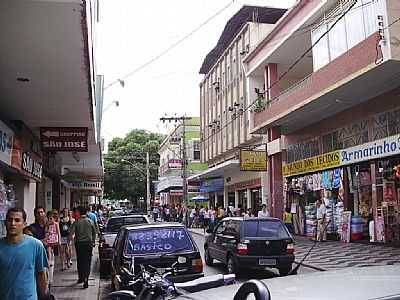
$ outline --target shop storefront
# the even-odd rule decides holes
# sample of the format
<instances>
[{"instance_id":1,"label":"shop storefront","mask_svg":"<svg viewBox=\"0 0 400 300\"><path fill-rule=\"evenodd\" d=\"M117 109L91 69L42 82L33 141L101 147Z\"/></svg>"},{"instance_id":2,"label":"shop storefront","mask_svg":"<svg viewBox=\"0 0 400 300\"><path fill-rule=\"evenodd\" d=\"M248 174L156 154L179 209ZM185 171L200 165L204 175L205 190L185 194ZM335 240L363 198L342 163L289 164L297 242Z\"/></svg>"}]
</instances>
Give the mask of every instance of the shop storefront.
<instances>
[{"instance_id":1,"label":"shop storefront","mask_svg":"<svg viewBox=\"0 0 400 300\"><path fill-rule=\"evenodd\" d=\"M209 200L209 207L213 208L214 207L224 207L224 179L222 178L216 178L212 179L209 179L201 180L200 185L200 193L207 195L207 196Z\"/></svg>"},{"instance_id":2,"label":"shop storefront","mask_svg":"<svg viewBox=\"0 0 400 300\"><path fill-rule=\"evenodd\" d=\"M241 208L244 213L248 208L252 210L253 214L257 214L260 209L262 204L261 197L261 177L253 179L235 183L227 186L228 194L237 195L237 208Z\"/></svg>"},{"instance_id":3,"label":"shop storefront","mask_svg":"<svg viewBox=\"0 0 400 300\"><path fill-rule=\"evenodd\" d=\"M284 188L286 207L290 207L293 217L296 233L314 237L316 232L316 210L315 203L317 199L323 200L327 208L328 234L332 239L342 239L354 241L365 240L387 243L391 242L396 243L400 242L399 231L400 217L399 213L400 189L400 135L394 135L379 140L297 161L283 166L283 173L286 180ZM342 230L350 227L350 235ZM346 216L351 216L349 223Z\"/></svg>"}]
</instances>

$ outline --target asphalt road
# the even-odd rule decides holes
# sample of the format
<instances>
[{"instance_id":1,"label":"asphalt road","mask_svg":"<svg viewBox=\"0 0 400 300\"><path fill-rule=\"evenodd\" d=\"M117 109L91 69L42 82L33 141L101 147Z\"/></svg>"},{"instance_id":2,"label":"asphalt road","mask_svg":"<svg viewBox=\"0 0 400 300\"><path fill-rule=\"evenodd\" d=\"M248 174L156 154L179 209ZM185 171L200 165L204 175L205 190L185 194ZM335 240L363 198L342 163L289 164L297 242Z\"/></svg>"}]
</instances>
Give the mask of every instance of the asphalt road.
<instances>
[{"instance_id":1,"label":"asphalt road","mask_svg":"<svg viewBox=\"0 0 400 300\"><path fill-rule=\"evenodd\" d=\"M205 265L204 260L204 236L195 233L191 233L192 236L199 248L203 259L204 271L205 276L213 275L218 274L226 274L226 270L224 265L218 261L214 260L214 266L209 266ZM279 275L278 271L274 269L267 269L269 270L253 272L249 271L245 271L236 281L243 282L250 279L264 279L269 278L278 277ZM298 274L310 273L311 272L316 272L316 270L305 267L300 267Z\"/></svg>"}]
</instances>

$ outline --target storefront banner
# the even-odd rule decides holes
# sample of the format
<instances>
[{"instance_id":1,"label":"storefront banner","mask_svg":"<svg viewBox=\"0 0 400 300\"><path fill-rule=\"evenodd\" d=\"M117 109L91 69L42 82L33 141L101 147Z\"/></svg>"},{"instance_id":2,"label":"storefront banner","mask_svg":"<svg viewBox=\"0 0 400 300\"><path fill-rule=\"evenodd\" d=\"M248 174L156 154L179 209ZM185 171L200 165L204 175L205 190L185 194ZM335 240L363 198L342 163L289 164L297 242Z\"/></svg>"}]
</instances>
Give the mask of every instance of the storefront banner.
<instances>
[{"instance_id":1,"label":"storefront banner","mask_svg":"<svg viewBox=\"0 0 400 300\"><path fill-rule=\"evenodd\" d=\"M101 182L94 182L88 181L84 181L82 182L76 182L68 183L67 187L71 189L78 190L83 190L98 191L102 191L103 183Z\"/></svg>"},{"instance_id":2,"label":"storefront banner","mask_svg":"<svg viewBox=\"0 0 400 300\"><path fill-rule=\"evenodd\" d=\"M356 146L346 149L340 151L341 153L341 165L345 165L354 164L363 161L371 160L384 157L393 155L400 154L400 134L399 134L371 142Z\"/></svg>"},{"instance_id":3,"label":"storefront banner","mask_svg":"<svg viewBox=\"0 0 400 300\"><path fill-rule=\"evenodd\" d=\"M222 178L217 178L219 179L204 180L201 182L200 187L200 192L203 193L207 193L219 191L224 189L224 179Z\"/></svg>"},{"instance_id":4,"label":"storefront banner","mask_svg":"<svg viewBox=\"0 0 400 300\"><path fill-rule=\"evenodd\" d=\"M22 170L23 170L36 179L40 180L42 179L43 171L43 167L41 162L36 160L29 155L29 153L25 152L23 154L22 152L21 166Z\"/></svg>"},{"instance_id":5,"label":"storefront banner","mask_svg":"<svg viewBox=\"0 0 400 300\"><path fill-rule=\"evenodd\" d=\"M11 165L11 159L12 151L13 139L14 135L13 131L9 128L1 121L0 122L0 160L8 165Z\"/></svg>"},{"instance_id":6,"label":"storefront banner","mask_svg":"<svg viewBox=\"0 0 400 300\"><path fill-rule=\"evenodd\" d=\"M341 160L340 151L336 151L327 153L309 158L291 163L283 166L283 176L286 177L315 172L320 171L327 169L338 167L341 165Z\"/></svg>"},{"instance_id":7,"label":"storefront banner","mask_svg":"<svg viewBox=\"0 0 400 300\"><path fill-rule=\"evenodd\" d=\"M267 171L267 155L266 151L256 151L244 150L240 150L240 171Z\"/></svg>"}]
</instances>

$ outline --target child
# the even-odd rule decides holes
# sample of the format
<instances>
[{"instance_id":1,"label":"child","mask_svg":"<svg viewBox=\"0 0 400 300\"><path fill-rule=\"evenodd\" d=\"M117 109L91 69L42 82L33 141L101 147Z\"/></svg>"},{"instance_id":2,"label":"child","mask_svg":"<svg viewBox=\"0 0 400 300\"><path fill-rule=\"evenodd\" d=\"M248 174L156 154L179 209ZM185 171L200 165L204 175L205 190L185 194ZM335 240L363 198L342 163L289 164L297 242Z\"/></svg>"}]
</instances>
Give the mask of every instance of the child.
<instances>
[{"instance_id":1,"label":"child","mask_svg":"<svg viewBox=\"0 0 400 300\"><path fill-rule=\"evenodd\" d=\"M55 221L54 214L51 210L47 214L47 221L45 230L46 232L45 243L48 257L49 267L49 287L50 287L53 281L54 265L55 261L54 256L54 249L59 247L61 238L60 235L59 224Z\"/></svg>"}]
</instances>

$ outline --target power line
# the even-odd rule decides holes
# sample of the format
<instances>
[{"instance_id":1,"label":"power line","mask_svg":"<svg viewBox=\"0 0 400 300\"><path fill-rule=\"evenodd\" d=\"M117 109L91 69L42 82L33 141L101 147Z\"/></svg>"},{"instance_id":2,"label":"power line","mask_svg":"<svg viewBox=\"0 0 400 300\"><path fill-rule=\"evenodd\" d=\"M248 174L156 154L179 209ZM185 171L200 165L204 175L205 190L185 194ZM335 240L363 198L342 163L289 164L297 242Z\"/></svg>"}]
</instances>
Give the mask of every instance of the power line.
<instances>
[{"instance_id":1,"label":"power line","mask_svg":"<svg viewBox=\"0 0 400 300\"><path fill-rule=\"evenodd\" d=\"M184 42L184 41L190 37L215 18L227 9L233 4L235 0L232 0L226 5L225 6L203 22L190 32L176 42L174 43L166 49L145 63L141 65L135 69L124 76L117 79L113 81L104 88L105 89L109 88L115 84L125 80L139 71L143 69L166 54L177 46Z\"/></svg>"},{"instance_id":2,"label":"power line","mask_svg":"<svg viewBox=\"0 0 400 300\"><path fill-rule=\"evenodd\" d=\"M345 15L351 11L357 2L357 0L351 5L349 7L346 11L339 16L323 35L320 36L311 46L311 47L306 50L285 72L281 74L277 80L271 86L266 88L262 93L264 94L266 93L282 80L284 76L286 76L289 72L291 70L320 42L332 29ZM227 122L214 132L210 134L205 138L201 139L201 143L204 143L218 134L224 129L234 122L239 117L237 116L244 113L250 109L259 99L256 99L243 109L241 113L234 116L231 120ZM400 21L400 18L389 24L385 29L390 27L394 24ZM370 2L362 4L362 6L369 5L375 1L370 1ZM321 22L319 22L313 24L315 25ZM336 16L331 17L336 19ZM355 8L359 9L360 7ZM277 43L279 42L281 41L277 41Z\"/></svg>"}]
</instances>

